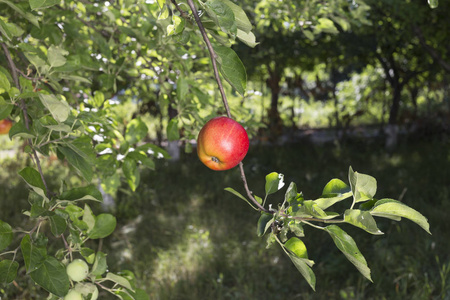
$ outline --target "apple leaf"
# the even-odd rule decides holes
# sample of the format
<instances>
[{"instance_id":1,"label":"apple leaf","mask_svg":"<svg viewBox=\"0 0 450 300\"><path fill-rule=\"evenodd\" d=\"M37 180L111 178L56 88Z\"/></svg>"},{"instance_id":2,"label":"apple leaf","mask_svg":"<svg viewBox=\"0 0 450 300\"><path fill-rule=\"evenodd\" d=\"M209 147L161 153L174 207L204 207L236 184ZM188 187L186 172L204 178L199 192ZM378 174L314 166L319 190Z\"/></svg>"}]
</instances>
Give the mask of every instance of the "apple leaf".
<instances>
[{"instance_id":1,"label":"apple leaf","mask_svg":"<svg viewBox=\"0 0 450 300\"><path fill-rule=\"evenodd\" d=\"M60 297L64 297L67 293L70 286L70 282L65 267L62 263L52 256L48 256L43 262L37 269L30 273L31 278L39 285L46 290L51 293L55 295Z\"/></svg>"},{"instance_id":2,"label":"apple leaf","mask_svg":"<svg viewBox=\"0 0 450 300\"><path fill-rule=\"evenodd\" d=\"M364 257L359 250L353 238L340 228L336 225L330 225L324 229L329 233L338 249L344 254L347 258L360 272L364 276L369 280L372 281L370 274L370 270Z\"/></svg>"},{"instance_id":3,"label":"apple leaf","mask_svg":"<svg viewBox=\"0 0 450 300\"><path fill-rule=\"evenodd\" d=\"M103 238L108 236L115 230L116 224L116 219L113 215L109 214L99 214L95 219L95 224L91 231L87 234L90 239L96 239Z\"/></svg>"},{"instance_id":4,"label":"apple leaf","mask_svg":"<svg viewBox=\"0 0 450 300\"><path fill-rule=\"evenodd\" d=\"M365 174L361 174L353 171L351 166L349 169L349 180L353 195L355 204L356 203L369 200L373 198L376 193L377 189L377 183L375 178L371 176Z\"/></svg>"},{"instance_id":5,"label":"apple leaf","mask_svg":"<svg viewBox=\"0 0 450 300\"><path fill-rule=\"evenodd\" d=\"M276 172L269 173L271 174L266 175L266 179L265 188L266 195L272 194L276 192L281 189L284 185L284 175Z\"/></svg>"},{"instance_id":6,"label":"apple leaf","mask_svg":"<svg viewBox=\"0 0 450 300\"><path fill-rule=\"evenodd\" d=\"M9 260L3 260L1 261L0 262L0 284L8 284L12 282L13 282L17 275L17 273L19 266L18 262Z\"/></svg>"},{"instance_id":7,"label":"apple leaf","mask_svg":"<svg viewBox=\"0 0 450 300\"><path fill-rule=\"evenodd\" d=\"M12 241L13 237L13 234L11 226L7 223L0 220L0 251L4 250L5 248L9 246Z\"/></svg>"},{"instance_id":8,"label":"apple leaf","mask_svg":"<svg viewBox=\"0 0 450 300\"><path fill-rule=\"evenodd\" d=\"M364 230L370 233L375 235L379 235L384 234L378 228L376 224L376 222L370 212L354 209L347 209L344 214L344 221L347 223L351 224Z\"/></svg>"},{"instance_id":9,"label":"apple leaf","mask_svg":"<svg viewBox=\"0 0 450 300\"><path fill-rule=\"evenodd\" d=\"M216 54L217 55L216 60L219 66L219 70L225 79L239 94L244 95L246 87L247 81L247 76L245 68L242 62L236 53L231 49L227 47L223 46L215 45L213 47Z\"/></svg>"},{"instance_id":10,"label":"apple leaf","mask_svg":"<svg viewBox=\"0 0 450 300\"><path fill-rule=\"evenodd\" d=\"M383 217L398 220L402 217L406 218L414 222L424 229L427 232L431 234L429 228L429 224L426 218L422 214L401 202L391 199L383 199L378 201L370 211L370 214L374 216Z\"/></svg>"}]
</instances>

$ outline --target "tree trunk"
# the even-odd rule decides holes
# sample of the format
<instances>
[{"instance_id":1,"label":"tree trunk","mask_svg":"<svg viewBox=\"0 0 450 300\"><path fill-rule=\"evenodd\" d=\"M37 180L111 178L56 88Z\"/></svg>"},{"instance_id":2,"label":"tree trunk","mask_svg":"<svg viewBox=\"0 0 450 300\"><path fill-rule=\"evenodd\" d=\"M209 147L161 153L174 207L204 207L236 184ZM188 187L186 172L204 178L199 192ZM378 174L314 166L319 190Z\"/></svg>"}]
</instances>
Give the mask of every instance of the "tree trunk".
<instances>
[{"instance_id":1,"label":"tree trunk","mask_svg":"<svg viewBox=\"0 0 450 300\"><path fill-rule=\"evenodd\" d=\"M402 85L400 85L397 80L392 86L393 90L393 100L390 111L389 119L388 123L392 125L396 125L399 112L401 96Z\"/></svg>"},{"instance_id":2,"label":"tree trunk","mask_svg":"<svg viewBox=\"0 0 450 300\"><path fill-rule=\"evenodd\" d=\"M269 72L271 77L267 80L267 84L271 90L271 103L270 108L268 113L270 136L276 136L281 133L282 125L281 119L279 114L278 107L280 88L281 75L276 72Z\"/></svg>"}]
</instances>

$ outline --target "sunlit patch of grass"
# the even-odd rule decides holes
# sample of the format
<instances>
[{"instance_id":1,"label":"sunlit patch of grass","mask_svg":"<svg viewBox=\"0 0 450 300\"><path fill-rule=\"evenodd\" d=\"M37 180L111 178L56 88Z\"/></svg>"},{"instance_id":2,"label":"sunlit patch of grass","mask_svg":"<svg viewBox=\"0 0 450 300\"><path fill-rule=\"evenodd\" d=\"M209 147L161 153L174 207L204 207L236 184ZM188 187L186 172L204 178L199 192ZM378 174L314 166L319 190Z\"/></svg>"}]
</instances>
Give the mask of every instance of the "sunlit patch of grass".
<instances>
[{"instance_id":1,"label":"sunlit patch of grass","mask_svg":"<svg viewBox=\"0 0 450 300\"><path fill-rule=\"evenodd\" d=\"M172 240L170 249L161 249L157 251L157 257L153 271L152 278L150 282L150 291L157 291L159 286L167 286L174 287L181 281L193 284L199 273L202 273L211 263L213 256L214 249L209 237L209 231L189 225L180 239ZM160 296L156 294L155 296Z\"/></svg>"}]
</instances>

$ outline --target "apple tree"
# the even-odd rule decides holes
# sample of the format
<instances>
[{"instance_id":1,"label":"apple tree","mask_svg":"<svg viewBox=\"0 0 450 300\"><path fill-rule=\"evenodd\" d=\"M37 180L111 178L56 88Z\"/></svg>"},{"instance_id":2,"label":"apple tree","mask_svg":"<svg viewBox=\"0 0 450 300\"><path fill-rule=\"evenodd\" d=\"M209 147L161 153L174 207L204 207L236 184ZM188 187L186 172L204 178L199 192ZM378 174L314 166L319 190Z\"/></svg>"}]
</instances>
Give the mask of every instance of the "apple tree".
<instances>
[{"instance_id":1,"label":"apple tree","mask_svg":"<svg viewBox=\"0 0 450 300\"><path fill-rule=\"evenodd\" d=\"M107 254L101 250L101 240L114 233L118 221L113 215L94 209L95 204L103 200L103 190L113 194L123 179L134 192L139 185L142 168L154 169L154 159L169 156L164 149L150 142L149 134L156 128L163 128L168 139L187 141L196 137L200 126L216 115L238 116L251 124L251 117L242 107L229 105L226 93L232 89L241 95L245 95L247 79L245 66L231 47L235 43L243 43L252 48L257 42L252 25L242 7L229 0L188 1L184 3L173 1L118 0L114 1L0 0L0 43L3 54L0 58L0 119L14 123L8 130L9 138L22 143L23 154L30 158L30 165L17 172L29 189L28 208L23 212L24 220L17 224L0 221L0 284L16 284L23 276L50 294L48 299L96 299L100 293L109 293L121 299L148 299L145 291L137 285L134 275L128 270L108 270ZM377 187L374 177L349 170L348 185L339 179L333 179L326 185L320 198L313 200L307 198L291 182L277 207L266 206L266 198L284 188L283 175L275 172L265 176L265 197L254 196L247 184L242 162L238 162L246 197L231 187L225 189L248 202L260 215L257 227L257 236L267 235L268 244L278 244L314 290L316 281L303 239L305 226L327 232L338 248L367 279L371 280L369 267L353 239L339 225L347 223L373 234L382 234L377 228L375 216L399 221L403 217L411 220L429 232L428 221L420 213L400 202L387 198L375 199ZM63 177L59 183L49 182L42 161L56 158L80 179L74 183ZM352 202L348 209L338 212L328 211L333 205L349 198ZM139 109L133 112L120 113L116 107L137 101ZM216 92L207 94L204 86L213 87ZM143 116L148 113L154 118L148 123ZM223 79L230 85L224 86Z\"/></svg>"}]
</instances>

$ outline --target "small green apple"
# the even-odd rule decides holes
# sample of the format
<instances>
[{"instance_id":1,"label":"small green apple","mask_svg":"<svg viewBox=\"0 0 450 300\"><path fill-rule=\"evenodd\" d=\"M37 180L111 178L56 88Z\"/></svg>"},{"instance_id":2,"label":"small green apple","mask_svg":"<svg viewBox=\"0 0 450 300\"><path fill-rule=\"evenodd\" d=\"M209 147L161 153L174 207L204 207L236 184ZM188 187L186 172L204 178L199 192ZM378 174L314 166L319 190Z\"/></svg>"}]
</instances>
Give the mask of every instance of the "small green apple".
<instances>
[{"instance_id":1,"label":"small green apple","mask_svg":"<svg viewBox=\"0 0 450 300\"><path fill-rule=\"evenodd\" d=\"M72 289L72 290L69 291L64 298L64 300L83 300L83 298L81 294L82 293L77 292L77 291Z\"/></svg>"},{"instance_id":2,"label":"small green apple","mask_svg":"<svg viewBox=\"0 0 450 300\"><path fill-rule=\"evenodd\" d=\"M89 272L89 268L86 262L80 259L74 259L72 262L67 265L66 270L67 273L70 279L77 282L84 280L87 276Z\"/></svg>"}]
</instances>

